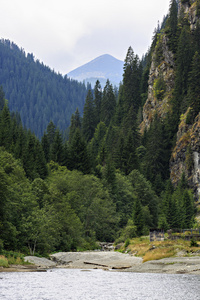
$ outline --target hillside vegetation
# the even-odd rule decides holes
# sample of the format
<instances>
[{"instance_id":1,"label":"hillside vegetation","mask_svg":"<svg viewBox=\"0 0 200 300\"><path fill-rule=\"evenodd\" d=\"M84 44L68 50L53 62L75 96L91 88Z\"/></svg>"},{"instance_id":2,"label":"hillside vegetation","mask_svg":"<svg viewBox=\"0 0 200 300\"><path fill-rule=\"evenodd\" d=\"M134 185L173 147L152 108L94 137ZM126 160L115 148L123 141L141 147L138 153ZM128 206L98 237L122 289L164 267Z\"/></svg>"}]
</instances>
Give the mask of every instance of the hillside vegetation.
<instances>
[{"instance_id":1,"label":"hillside vegetation","mask_svg":"<svg viewBox=\"0 0 200 300\"><path fill-rule=\"evenodd\" d=\"M3 87L5 93L5 97L9 100L9 107L11 111L16 111L20 113L21 119L24 126L34 132L40 139L51 119L61 131L64 132L70 124L70 119L73 112L78 108L82 112L87 90L84 84L68 78L56 73L48 67L34 58L33 54L26 54L24 50L19 48L16 44L8 40L0 39L0 82Z\"/></svg>"},{"instance_id":2,"label":"hillside vegetation","mask_svg":"<svg viewBox=\"0 0 200 300\"><path fill-rule=\"evenodd\" d=\"M68 141L64 140L61 131L52 120L42 129L41 140L23 126L19 113L10 111L2 87L0 92L0 250L16 250L24 252L45 254L55 251L62 251L92 249L96 247L96 241L113 241L117 239L121 241L148 234L150 228L156 227L166 229L199 227L198 221L195 217L198 209L198 189L192 180L192 174L198 171L198 166L194 165L193 152L200 154L197 142L188 146L185 136L187 126L194 126L196 136L190 139L198 141L199 87L200 74L199 53L200 30L198 15L199 1L193 1L196 6L196 26L191 30L190 19L184 9L185 5L192 7L189 1L184 1L184 6L178 11L177 2L173 0L170 4L169 16L165 18L162 26L156 29L150 49L141 61L130 46L124 64L123 81L117 94L108 79L103 89L97 80L94 90L88 89L83 110L83 117L80 116L80 111L73 106ZM177 157L176 162L181 162L176 182L170 179L172 157ZM183 142L183 146L175 148L178 138ZM30 64L39 65L29 56ZM59 121L63 122L63 112L58 117ZM68 81L56 75L60 78L61 84ZM13 84L17 84L17 79L13 78ZM33 113L31 117L38 124ZM183 118L187 125L182 126ZM17 53L26 56L17 49ZM27 67L28 72L32 69ZM13 51L10 44L9 49Z\"/></svg>"}]
</instances>

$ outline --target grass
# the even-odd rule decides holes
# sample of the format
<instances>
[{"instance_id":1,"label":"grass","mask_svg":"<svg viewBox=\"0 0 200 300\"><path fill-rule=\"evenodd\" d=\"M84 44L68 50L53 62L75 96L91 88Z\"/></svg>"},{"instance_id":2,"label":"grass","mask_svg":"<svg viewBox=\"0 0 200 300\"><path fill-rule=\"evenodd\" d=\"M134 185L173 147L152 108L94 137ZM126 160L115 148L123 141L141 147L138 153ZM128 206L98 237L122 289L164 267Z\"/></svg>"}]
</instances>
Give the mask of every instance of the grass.
<instances>
[{"instance_id":1,"label":"grass","mask_svg":"<svg viewBox=\"0 0 200 300\"><path fill-rule=\"evenodd\" d=\"M26 265L30 263L24 262L24 255L20 253L11 251L3 251L0 256L0 267L9 267L11 265Z\"/></svg>"},{"instance_id":2,"label":"grass","mask_svg":"<svg viewBox=\"0 0 200 300\"><path fill-rule=\"evenodd\" d=\"M152 260L158 260L164 258L170 257L174 257L178 252L183 252L183 256L185 253L185 256L189 256L199 249L196 247L191 247L191 245L190 241L186 241L181 239L173 241L171 240L159 241L151 242L149 241L149 237L143 237L139 238L136 238L132 239L127 247L126 248L124 243L119 252L128 252L133 254L136 256L142 257L144 262Z\"/></svg>"},{"instance_id":3,"label":"grass","mask_svg":"<svg viewBox=\"0 0 200 300\"><path fill-rule=\"evenodd\" d=\"M0 256L0 265L1 267L5 267L5 268L9 267L8 260L5 256L1 255Z\"/></svg>"}]
</instances>

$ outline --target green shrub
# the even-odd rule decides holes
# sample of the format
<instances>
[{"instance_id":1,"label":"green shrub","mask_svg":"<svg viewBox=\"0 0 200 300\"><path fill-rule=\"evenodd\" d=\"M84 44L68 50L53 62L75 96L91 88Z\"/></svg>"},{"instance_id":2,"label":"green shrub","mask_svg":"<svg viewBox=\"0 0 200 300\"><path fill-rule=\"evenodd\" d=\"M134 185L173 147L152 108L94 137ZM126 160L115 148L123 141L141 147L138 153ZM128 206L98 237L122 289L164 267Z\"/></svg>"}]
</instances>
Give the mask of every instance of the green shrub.
<instances>
[{"instance_id":1,"label":"green shrub","mask_svg":"<svg viewBox=\"0 0 200 300\"><path fill-rule=\"evenodd\" d=\"M190 246L191 247L198 247L198 244L195 240L191 239Z\"/></svg>"},{"instance_id":2,"label":"green shrub","mask_svg":"<svg viewBox=\"0 0 200 300\"><path fill-rule=\"evenodd\" d=\"M154 89L154 96L159 100L163 100L164 95L166 91L166 85L164 80L162 76L158 77L157 79L155 79L153 87Z\"/></svg>"},{"instance_id":3,"label":"green shrub","mask_svg":"<svg viewBox=\"0 0 200 300\"><path fill-rule=\"evenodd\" d=\"M9 267L9 265L8 261L6 257L2 255L0 255L0 266L3 267Z\"/></svg>"},{"instance_id":4,"label":"green shrub","mask_svg":"<svg viewBox=\"0 0 200 300\"><path fill-rule=\"evenodd\" d=\"M124 247L127 248L128 247L130 243L130 239L128 239L130 238L126 239Z\"/></svg>"}]
</instances>

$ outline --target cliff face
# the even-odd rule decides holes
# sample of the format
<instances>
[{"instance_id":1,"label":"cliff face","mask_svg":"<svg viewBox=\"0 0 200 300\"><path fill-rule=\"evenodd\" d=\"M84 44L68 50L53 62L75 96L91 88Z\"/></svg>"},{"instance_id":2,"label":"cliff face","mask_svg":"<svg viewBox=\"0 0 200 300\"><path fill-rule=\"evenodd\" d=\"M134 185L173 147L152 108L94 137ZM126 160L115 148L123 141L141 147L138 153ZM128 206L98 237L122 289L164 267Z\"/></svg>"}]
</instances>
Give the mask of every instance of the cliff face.
<instances>
[{"instance_id":1,"label":"cliff face","mask_svg":"<svg viewBox=\"0 0 200 300\"><path fill-rule=\"evenodd\" d=\"M187 115L190 109L190 107L187 112L181 117L181 121L179 125L179 129L177 135L177 140L175 148L173 150L170 163L171 178L172 182L175 186L177 185L183 173L184 173L188 181L189 186L194 190L197 200L200 193L200 112L195 119L194 125L186 125Z\"/></svg>"},{"instance_id":2,"label":"cliff face","mask_svg":"<svg viewBox=\"0 0 200 300\"><path fill-rule=\"evenodd\" d=\"M177 185L181 177L183 172L184 172L188 181L189 186L195 192L196 200L198 200L200 193L200 112L196 117L193 125L187 125L187 114L189 113L190 107L185 114L181 116L181 121L179 125L179 129L177 135L177 139L175 148L173 150L170 163L170 176L172 181L174 185ZM179 0L179 15L183 14L189 21L191 32L196 28L199 17L198 12L200 5L200 1L194 1L190 0L183 4Z\"/></svg>"},{"instance_id":3,"label":"cliff face","mask_svg":"<svg viewBox=\"0 0 200 300\"><path fill-rule=\"evenodd\" d=\"M158 38L156 46L152 55L152 59L149 76L148 87L148 97L143 109L143 121L140 126L141 131L143 134L145 128L148 129L156 113L162 120L171 109L170 102L174 88L175 74L175 59L173 53L169 50L168 43L168 39L165 33L161 33ZM181 118L177 135L177 140L176 145L172 152L170 163L170 174L172 182L176 186L180 180L184 172L190 186L194 190L197 200L200 195L200 113L195 119L194 124L188 125L186 121L190 108ZM183 1L180 0L178 4L178 14L179 18L187 18L190 25L191 32L195 29L200 18L200 1L189 0Z\"/></svg>"},{"instance_id":4,"label":"cliff face","mask_svg":"<svg viewBox=\"0 0 200 300\"><path fill-rule=\"evenodd\" d=\"M181 0L179 0L178 6L179 12L179 17L183 16L188 18L190 24L190 28L192 31L196 28L197 22L199 19L198 13L199 5L200 5L199 1L192 0L184 1L183 4Z\"/></svg>"},{"instance_id":5,"label":"cliff face","mask_svg":"<svg viewBox=\"0 0 200 300\"><path fill-rule=\"evenodd\" d=\"M162 118L164 118L166 114L170 109L169 99L171 98L172 93L174 85L174 60L173 53L169 49L167 43L167 38L165 34L159 36L154 52L152 56L152 61L150 69L148 85L148 97L146 102L143 108L143 121L141 125L141 132L144 132L144 129L149 127L154 118L155 114Z\"/></svg>"}]
</instances>

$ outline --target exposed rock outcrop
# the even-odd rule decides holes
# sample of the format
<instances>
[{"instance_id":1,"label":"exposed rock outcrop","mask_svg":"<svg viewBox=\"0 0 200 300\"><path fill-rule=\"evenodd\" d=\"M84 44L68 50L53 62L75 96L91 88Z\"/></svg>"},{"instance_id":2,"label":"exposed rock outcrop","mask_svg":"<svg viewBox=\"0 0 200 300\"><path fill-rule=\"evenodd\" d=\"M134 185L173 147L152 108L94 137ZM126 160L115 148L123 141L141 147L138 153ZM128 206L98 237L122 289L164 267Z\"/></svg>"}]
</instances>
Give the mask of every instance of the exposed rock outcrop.
<instances>
[{"instance_id":1,"label":"exposed rock outcrop","mask_svg":"<svg viewBox=\"0 0 200 300\"><path fill-rule=\"evenodd\" d=\"M172 153L170 165L171 175L171 179L174 185L178 185L177 184L181 178L182 174L185 173L185 175L188 180L189 185L194 191L196 196L196 200L198 200L200 193L200 112L197 116L193 125L187 125L186 121L190 108L189 108L187 112L182 116L177 135L177 140L176 145Z\"/></svg>"},{"instance_id":2,"label":"exposed rock outcrop","mask_svg":"<svg viewBox=\"0 0 200 300\"><path fill-rule=\"evenodd\" d=\"M170 109L169 99L171 98L174 85L174 57L173 53L169 49L167 43L168 43L168 39L166 35L162 34L159 38L156 46L152 56L152 61L149 75L148 88L148 97L146 102L143 108L143 121L140 127L143 133L145 128L149 128L152 121L153 121L155 114L162 118L164 118L167 113Z\"/></svg>"},{"instance_id":3,"label":"exposed rock outcrop","mask_svg":"<svg viewBox=\"0 0 200 300\"><path fill-rule=\"evenodd\" d=\"M179 0L178 6L179 10L179 17L181 17L183 16L188 18L190 24L190 28L192 31L196 28L198 20L200 19L198 13L198 9L200 5L199 1L191 0L189 0L184 3L183 4L181 0Z\"/></svg>"}]
</instances>

